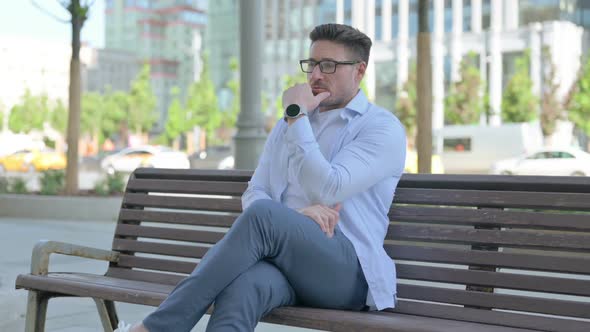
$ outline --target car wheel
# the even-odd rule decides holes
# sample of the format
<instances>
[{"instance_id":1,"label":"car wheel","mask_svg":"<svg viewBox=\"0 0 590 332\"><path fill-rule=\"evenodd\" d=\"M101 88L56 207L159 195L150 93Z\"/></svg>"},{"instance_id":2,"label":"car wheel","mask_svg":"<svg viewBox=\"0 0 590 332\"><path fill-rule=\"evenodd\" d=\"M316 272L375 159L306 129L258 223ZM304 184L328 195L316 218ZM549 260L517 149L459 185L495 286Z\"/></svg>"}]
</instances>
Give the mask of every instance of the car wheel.
<instances>
[{"instance_id":1,"label":"car wheel","mask_svg":"<svg viewBox=\"0 0 590 332\"><path fill-rule=\"evenodd\" d=\"M572 172L571 176L585 176L585 175L584 173L580 171L577 171L573 173Z\"/></svg>"}]
</instances>

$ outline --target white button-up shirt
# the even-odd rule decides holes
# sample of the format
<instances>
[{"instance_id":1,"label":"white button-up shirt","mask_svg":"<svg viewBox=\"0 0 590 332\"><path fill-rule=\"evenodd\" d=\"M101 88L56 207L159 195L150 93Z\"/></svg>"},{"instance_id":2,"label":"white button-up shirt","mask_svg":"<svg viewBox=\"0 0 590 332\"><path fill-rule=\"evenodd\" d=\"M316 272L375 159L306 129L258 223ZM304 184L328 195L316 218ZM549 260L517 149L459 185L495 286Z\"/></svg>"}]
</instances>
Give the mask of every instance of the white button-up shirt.
<instances>
[{"instance_id":1,"label":"white button-up shirt","mask_svg":"<svg viewBox=\"0 0 590 332\"><path fill-rule=\"evenodd\" d=\"M359 91L344 109L329 111L340 112L340 117L347 122L332 140L331 152L327 158L322 153L313 131L308 117L302 117L290 126L283 120L279 121L268 137L258 165L242 198L243 210L257 199L271 199L285 204L283 194L287 188L291 171L297 177L300 189L311 205L318 204L330 206L341 202L339 228L353 244L368 285L367 305L380 310L395 306L396 282L395 264L382 247L389 224L388 212L393 199L395 189L404 169L406 144L405 132L399 120L390 112L369 102L363 92Z\"/></svg>"}]
</instances>

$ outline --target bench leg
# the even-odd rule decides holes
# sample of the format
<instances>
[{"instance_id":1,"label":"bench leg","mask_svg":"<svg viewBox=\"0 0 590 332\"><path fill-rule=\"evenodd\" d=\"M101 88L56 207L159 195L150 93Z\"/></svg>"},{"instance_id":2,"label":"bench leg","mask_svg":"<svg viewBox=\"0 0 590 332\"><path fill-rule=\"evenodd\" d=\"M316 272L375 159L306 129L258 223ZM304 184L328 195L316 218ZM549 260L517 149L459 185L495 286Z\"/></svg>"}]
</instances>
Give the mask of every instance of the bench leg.
<instances>
[{"instance_id":1,"label":"bench leg","mask_svg":"<svg viewBox=\"0 0 590 332\"><path fill-rule=\"evenodd\" d=\"M96 298L93 298L96 304L103 328L105 332L112 332L117 327L118 323L118 318L115 306L113 301L104 300Z\"/></svg>"},{"instance_id":2,"label":"bench leg","mask_svg":"<svg viewBox=\"0 0 590 332\"><path fill-rule=\"evenodd\" d=\"M48 301L50 297L46 294L42 292L32 291L28 291L28 299L26 316L25 327L25 332L44 332L45 328L46 315L47 309Z\"/></svg>"}]
</instances>

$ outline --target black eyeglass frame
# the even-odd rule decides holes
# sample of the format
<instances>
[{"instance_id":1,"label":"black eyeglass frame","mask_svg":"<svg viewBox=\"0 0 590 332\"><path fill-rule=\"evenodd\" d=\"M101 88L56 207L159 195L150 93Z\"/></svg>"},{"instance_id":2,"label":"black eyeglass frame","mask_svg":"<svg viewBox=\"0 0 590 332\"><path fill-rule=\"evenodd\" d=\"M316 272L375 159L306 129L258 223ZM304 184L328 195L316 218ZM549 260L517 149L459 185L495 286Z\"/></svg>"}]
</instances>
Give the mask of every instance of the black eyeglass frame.
<instances>
[{"instance_id":1,"label":"black eyeglass frame","mask_svg":"<svg viewBox=\"0 0 590 332\"><path fill-rule=\"evenodd\" d=\"M316 66L319 65L320 69L321 72L325 74L332 74L336 72L338 64L339 65L353 65L363 62L359 60L351 61L345 61L325 60L317 61L309 59L305 59L299 61L301 69L304 73L312 73ZM325 71L324 72L322 63L333 63L334 65L334 70L332 71ZM309 65L313 64L310 71L305 71L304 68L304 64L308 64Z\"/></svg>"}]
</instances>

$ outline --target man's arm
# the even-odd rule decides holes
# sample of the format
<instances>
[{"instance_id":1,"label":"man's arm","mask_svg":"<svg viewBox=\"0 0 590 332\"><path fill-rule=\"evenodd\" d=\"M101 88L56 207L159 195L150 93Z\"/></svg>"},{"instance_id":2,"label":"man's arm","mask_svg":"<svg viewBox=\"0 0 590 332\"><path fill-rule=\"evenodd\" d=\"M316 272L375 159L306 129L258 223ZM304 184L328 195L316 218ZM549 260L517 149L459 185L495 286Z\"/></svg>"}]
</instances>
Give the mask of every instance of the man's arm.
<instances>
[{"instance_id":1,"label":"man's arm","mask_svg":"<svg viewBox=\"0 0 590 332\"><path fill-rule=\"evenodd\" d=\"M271 153L271 146L276 139L278 128L281 126L280 121L272 130L265 143L264 148L259 160L258 166L257 166L251 179L248 184L248 187L242 196L242 209L244 210L255 201L261 199L271 199L270 169Z\"/></svg>"},{"instance_id":2,"label":"man's arm","mask_svg":"<svg viewBox=\"0 0 590 332\"><path fill-rule=\"evenodd\" d=\"M353 141L345 146L335 156L332 162L327 161L322 154L313 134L308 118L304 116L292 122L287 130L287 138L290 162L300 181L301 186L313 203L329 206L341 202L357 193L362 192L384 179L391 176L401 176L404 168L406 140L403 128L394 118L383 115L376 121L372 121L370 128L364 128Z\"/></svg>"}]
</instances>

